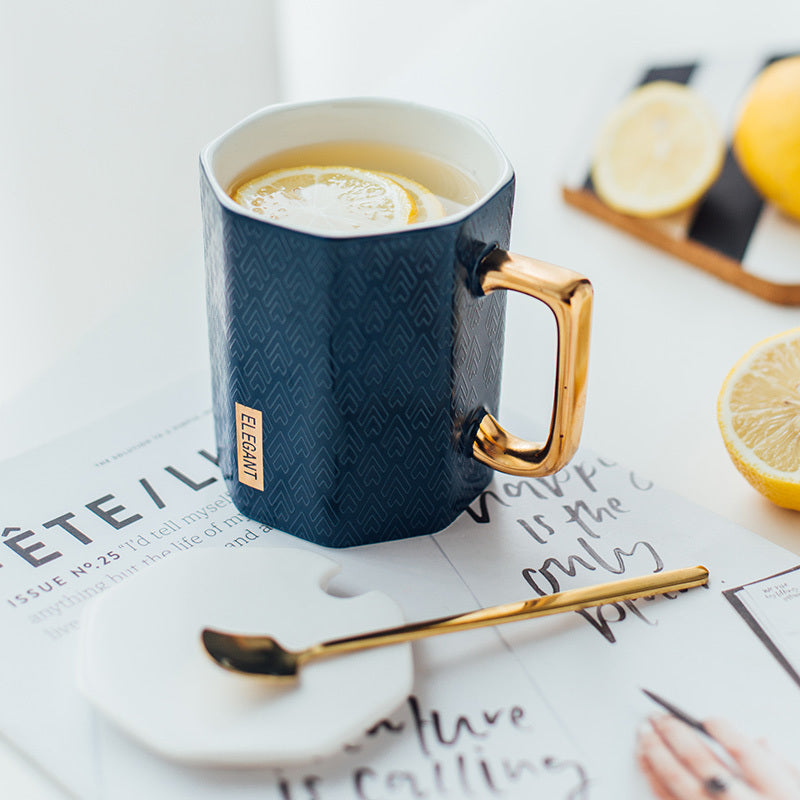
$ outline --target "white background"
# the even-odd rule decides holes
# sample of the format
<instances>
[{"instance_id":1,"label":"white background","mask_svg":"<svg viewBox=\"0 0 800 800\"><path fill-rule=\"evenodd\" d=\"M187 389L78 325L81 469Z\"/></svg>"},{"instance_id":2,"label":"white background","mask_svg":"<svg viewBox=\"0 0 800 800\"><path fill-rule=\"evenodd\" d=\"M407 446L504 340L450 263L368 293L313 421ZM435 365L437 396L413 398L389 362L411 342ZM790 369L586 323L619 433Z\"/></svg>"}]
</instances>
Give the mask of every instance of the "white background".
<instances>
[{"instance_id":1,"label":"white background","mask_svg":"<svg viewBox=\"0 0 800 800\"><path fill-rule=\"evenodd\" d=\"M714 406L723 377L748 346L769 335L800 324L800 310L769 305L619 233L562 204L558 188L576 132L589 123L603 72L611 67L800 50L800 11L795 0L749 3L676 0L668 4L636 0L517 2L434 0L263 3L255 0L100 3L96 0L20 3L0 0L0 178L0 456L6 457L98 418L206 364L197 156L202 145L249 112L272 101L374 93L409 98L476 116L487 123L517 169L518 185L512 249L579 270L592 278L597 296L584 443L628 464L667 487L800 552L798 514L771 507L744 482L729 463L716 426ZM533 435L548 412L553 335L548 315L525 301L510 301L502 417L521 434ZM58 797L9 754L0 762L4 793L17 799Z\"/></svg>"}]
</instances>

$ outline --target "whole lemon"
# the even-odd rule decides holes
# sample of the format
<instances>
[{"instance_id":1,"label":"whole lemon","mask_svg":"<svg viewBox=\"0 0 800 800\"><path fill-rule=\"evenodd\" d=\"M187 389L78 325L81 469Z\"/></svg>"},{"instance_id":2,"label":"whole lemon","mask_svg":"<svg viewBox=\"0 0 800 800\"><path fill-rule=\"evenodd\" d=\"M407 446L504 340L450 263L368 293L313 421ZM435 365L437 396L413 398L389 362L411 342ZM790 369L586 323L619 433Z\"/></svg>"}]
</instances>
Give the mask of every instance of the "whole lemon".
<instances>
[{"instance_id":1,"label":"whole lemon","mask_svg":"<svg viewBox=\"0 0 800 800\"><path fill-rule=\"evenodd\" d=\"M750 87L744 99L733 140L734 152L742 170L754 186L763 196L792 217L800 219L800 55L775 61L761 72Z\"/></svg>"}]
</instances>

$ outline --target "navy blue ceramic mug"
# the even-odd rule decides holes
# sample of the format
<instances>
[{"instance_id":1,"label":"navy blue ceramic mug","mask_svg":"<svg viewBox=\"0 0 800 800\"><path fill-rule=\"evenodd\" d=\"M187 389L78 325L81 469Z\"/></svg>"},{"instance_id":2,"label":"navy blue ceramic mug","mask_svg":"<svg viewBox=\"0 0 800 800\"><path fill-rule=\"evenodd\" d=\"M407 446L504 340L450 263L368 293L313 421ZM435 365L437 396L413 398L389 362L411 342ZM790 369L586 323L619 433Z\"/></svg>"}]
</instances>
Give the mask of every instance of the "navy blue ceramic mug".
<instances>
[{"instance_id":1,"label":"navy blue ceramic mug","mask_svg":"<svg viewBox=\"0 0 800 800\"><path fill-rule=\"evenodd\" d=\"M266 107L206 146L200 158L215 429L221 468L235 506L246 516L322 545L340 547L432 533L448 525L488 485L494 469L524 477L555 473L570 459L578 444L584 411L592 292L590 283L575 272L507 252L514 191L514 170L487 130L479 123L448 112L392 100L358 99ZM270 154L316 142L354 141L401 146L459 167L477 186L476 200L442 218L377 233L315 233L272 222L235 203L227 193L235 179ZM558 334L554 403L549 436L544 443L527 442L505 431L497 421L505 316L505 291L517 290L546 303L554 313Z\"/></svg>"}]
</instances>

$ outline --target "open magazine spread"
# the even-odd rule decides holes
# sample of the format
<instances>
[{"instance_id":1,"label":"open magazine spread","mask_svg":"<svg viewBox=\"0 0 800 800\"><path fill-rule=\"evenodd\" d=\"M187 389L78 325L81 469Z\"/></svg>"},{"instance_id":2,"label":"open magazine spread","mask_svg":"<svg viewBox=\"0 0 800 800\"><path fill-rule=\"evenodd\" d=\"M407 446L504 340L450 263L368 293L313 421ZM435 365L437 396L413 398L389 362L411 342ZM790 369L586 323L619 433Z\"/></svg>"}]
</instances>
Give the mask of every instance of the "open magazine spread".
<instances>
[{"instance_id":1,"label":"open magazine spread","mask_svg":"<svg viewBox=\"0 0 800 800\"><path fill-rule=\"evenodd\" d=\"M642 689L646 689L700 720L719 716L754 740L765 738L785 762L800 767L800 693L794 680L722 593L791 569L797 557L728 522L659 489L643 475L583 449L566 469L549 478L525 479L497 475L487 490L447 529L435 535L344 550L326 550L242 517L231 503L217 467L206 380L199 377L107 421L0 465L3 499L0 533L0 583L4 650L0 676L0 731L70 794L80 798L212 798L286 800L453 798L641 798L653 796L635 756L637 732L650 716L665 713ZM712 576L707 587L414 643L415 679L413 693L398 709L329 759L286 769L209 769L175 764L150 753L92 709L75 687L75 661L81 612L93 598L195 548L297 547L315 550L343 565L329 590L349 596L379 588L398 602L410 622L661 570L704 564Z\"/></svg>"}]
</instances>

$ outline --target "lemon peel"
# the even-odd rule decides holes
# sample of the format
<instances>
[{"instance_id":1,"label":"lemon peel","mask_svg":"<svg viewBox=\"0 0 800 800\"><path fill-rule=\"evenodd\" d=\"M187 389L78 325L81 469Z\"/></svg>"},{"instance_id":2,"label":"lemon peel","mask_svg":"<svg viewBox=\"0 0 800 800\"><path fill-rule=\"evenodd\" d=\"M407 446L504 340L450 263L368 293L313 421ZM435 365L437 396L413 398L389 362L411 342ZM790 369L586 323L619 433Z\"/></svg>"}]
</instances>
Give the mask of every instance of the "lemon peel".
<instances>
[{"instance_id":1,"label":"lemon peel","mask_svg":"<svg viewBox=\"0 0 800 800\"><path fill-rule=\"evenodd\" d=\"M750 86L741 107L734 132L733 141L734 154L745 175L760 194L790 216L800 220L800 55L777 61L764 69Z\"/></svg>"}]
</instances>

